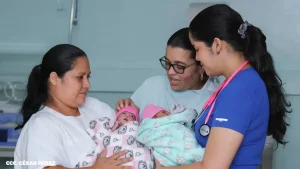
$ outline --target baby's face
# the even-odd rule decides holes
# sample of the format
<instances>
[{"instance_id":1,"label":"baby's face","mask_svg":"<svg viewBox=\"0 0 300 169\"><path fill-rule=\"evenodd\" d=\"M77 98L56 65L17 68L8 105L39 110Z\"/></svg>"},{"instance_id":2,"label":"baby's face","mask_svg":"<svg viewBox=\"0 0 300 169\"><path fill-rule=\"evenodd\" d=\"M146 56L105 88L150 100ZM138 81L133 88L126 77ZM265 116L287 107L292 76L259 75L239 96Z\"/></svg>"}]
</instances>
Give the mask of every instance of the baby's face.
<instances>
[{"instance_id":1,"label":"baby's face","mask_svg":"<svg viewBox=\"0 0 300 169\"><path fill-rule=\"evenodd\" d=\"M127 112L124 112L120 114L117 120L119 121L122 126L124 124L131 121L135 121L136 120L135 116L131 113Z\"/></svg>"},{"instance_id":2,"label":"baby's face","mask_svg":"<svg viewBox=\"0 0 300 169\"><path fill-rule=\"evenodd\" d=\"M168 116L169 114L167 111L163 110L159 112L152 118L156 119L154 118L160 118Z\"/></svg>"}]
</instances>

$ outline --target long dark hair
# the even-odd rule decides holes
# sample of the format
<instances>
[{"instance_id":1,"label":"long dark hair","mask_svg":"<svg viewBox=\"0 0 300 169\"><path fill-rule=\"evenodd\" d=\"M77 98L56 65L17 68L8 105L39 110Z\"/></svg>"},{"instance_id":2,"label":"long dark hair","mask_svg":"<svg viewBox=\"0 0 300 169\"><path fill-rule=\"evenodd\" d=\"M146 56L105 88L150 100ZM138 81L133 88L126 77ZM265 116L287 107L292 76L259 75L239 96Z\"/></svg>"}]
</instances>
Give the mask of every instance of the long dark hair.
<instances>
[{"instance_id":1,"label":"long dark hair","mask_svg":"<svg viewBox=\"0 0 300 169\"><path fill-rule=\"evenodd\" d=\"M23 128L26 123L30 118L33 114L40 110L45 102L47 101L48 97L48 79L51 72L56 72L61 79L65 73L73 69L73 65L78 57L86 57L85 52L75 46L68 44L61 44L56 46L55 46L48 51L44 56L41 64L35 66L30 73L27 85L27 95L25 99L21 108L21 112L23 116L23 123L15 129Z\"/></svg>"},{"instance_id":2,"label":"long dark hair","mask_svg":"<svg viewBox=\"0 0 300 169\"><path fill-rule=\"evenodd\" d=\"M185 28L183 28L177 31L169 38L167 42L167 46L182 48L182 49L187 50L191 52L190 57L195 60L196 60L196 51L191 42L189 38L189 28L187 27ZM204 71L202 82L206 83L205 82L207 81L208 77ZM201 62L197 61L197 64L200 65L200 63Z\"/></svg>"},{"instance_id":3,"label":"long dark hair","mask_svg":"<svg viewBox=\"0 0 300 169\"><path fill-rule=\"evenodd\" d=\"M245 23L240 14L228 6L223 4L217 4L209 7L200 12L192 21L190 24L190 32L193 38L196 40L204 42L208 47L212 46L213 41L216 37L229 43L235 51L243 53L245 57L262 78L266 86L268 94L270 106L270 116L268 130L268 135L272 135L277 142L284 145L287 143L284 138L288 124L285 120L287 114L292 111L287 109L292 105L286 100L282 86L282 82L275 70L272 57L268 51L267 52L266 38L260 29L252 25L246 26L240 30L245 30L238 33L238 31L241 25Z\"/></svg>"}]
</instances>

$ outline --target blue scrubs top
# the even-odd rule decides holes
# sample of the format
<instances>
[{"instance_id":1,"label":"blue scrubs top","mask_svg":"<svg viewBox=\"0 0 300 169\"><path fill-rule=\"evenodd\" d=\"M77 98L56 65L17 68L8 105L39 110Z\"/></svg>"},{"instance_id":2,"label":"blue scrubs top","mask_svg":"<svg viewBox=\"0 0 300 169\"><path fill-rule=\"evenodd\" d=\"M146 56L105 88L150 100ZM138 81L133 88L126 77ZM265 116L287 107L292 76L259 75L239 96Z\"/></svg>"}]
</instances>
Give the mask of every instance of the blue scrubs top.
<instances>
[{"instance_id":1,"label":"blue scrubs top","mask_svg":"<svg viewBox=\"0 0 300 169\"><path fill-rule=\"evenodd\" d=\"M262 159L262 155L267 133L269 116L269 103L267 91L264 83L257 72L252 68L248 68L239 72L225 88L218 95L212 114L209 119L208 123L209 127L221 127L231 129L244 135L244 138L231 165L230 169L257 169L258 165L261 164ZM210 105L202 114L199 119L196 121L194 129L196 138L201 146L206 147L207 141L209 136L201 136L199 130L204 123L210 108Z\"/></svg>"}]
</instances>

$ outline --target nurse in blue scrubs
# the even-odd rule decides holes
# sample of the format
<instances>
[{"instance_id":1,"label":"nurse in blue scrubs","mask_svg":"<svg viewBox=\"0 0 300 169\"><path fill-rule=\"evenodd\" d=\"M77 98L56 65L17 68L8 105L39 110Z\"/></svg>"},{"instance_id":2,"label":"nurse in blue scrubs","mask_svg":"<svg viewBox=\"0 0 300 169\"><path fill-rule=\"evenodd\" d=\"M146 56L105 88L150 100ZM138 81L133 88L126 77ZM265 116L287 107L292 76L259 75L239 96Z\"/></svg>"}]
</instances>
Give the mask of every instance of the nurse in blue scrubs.
<instances>
[{"instance_id":1,"label":"nurse in blue scrubs","mask_svg":"<svg viewBox=\"0 0 300 169\"><path fill-rule=\"evenodd\" d=\"M286 143L284 138L287 127L285 117L289 111L290 104L285 100L281 81L275 71L272 56L267 52L266 38L260 29L243 20L239 14L227 5L214 5L203 10L194 18L190 24L190 39L196 50L196 59L202 63L202 67L209 76L217 76L222 75L227 78L214 93L205 103L199 116L194 122L194 128L195 136L201 146L206 148L203 160L204 161L183 166L171 167L165 167L171 169L256 169L261 162L262 154L266 138L266 135L272 135L275 140L282 145ZM165 168L157 163L157 169Z\"/></svg>"}]
</instances>

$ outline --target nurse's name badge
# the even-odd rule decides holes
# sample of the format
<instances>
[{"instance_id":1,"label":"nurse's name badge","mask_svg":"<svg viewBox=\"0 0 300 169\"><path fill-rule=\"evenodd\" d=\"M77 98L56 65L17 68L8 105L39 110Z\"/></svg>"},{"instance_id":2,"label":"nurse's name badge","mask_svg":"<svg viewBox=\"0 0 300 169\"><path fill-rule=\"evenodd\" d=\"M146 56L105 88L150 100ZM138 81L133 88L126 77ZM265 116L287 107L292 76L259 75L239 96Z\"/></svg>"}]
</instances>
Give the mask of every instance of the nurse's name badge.
<instances>
[{"instance_id":1,"label":"nurse's name badge","mask_svg":"<svg viewBox=\"0 0 300 169\"><path fill-rule=\"evenodd\" d=\"M203 124L199 129L199 131L200 135L206 137L204 136L208 136L210 132L210 128L207 124Z\"/></svg>"}]
</instances>

